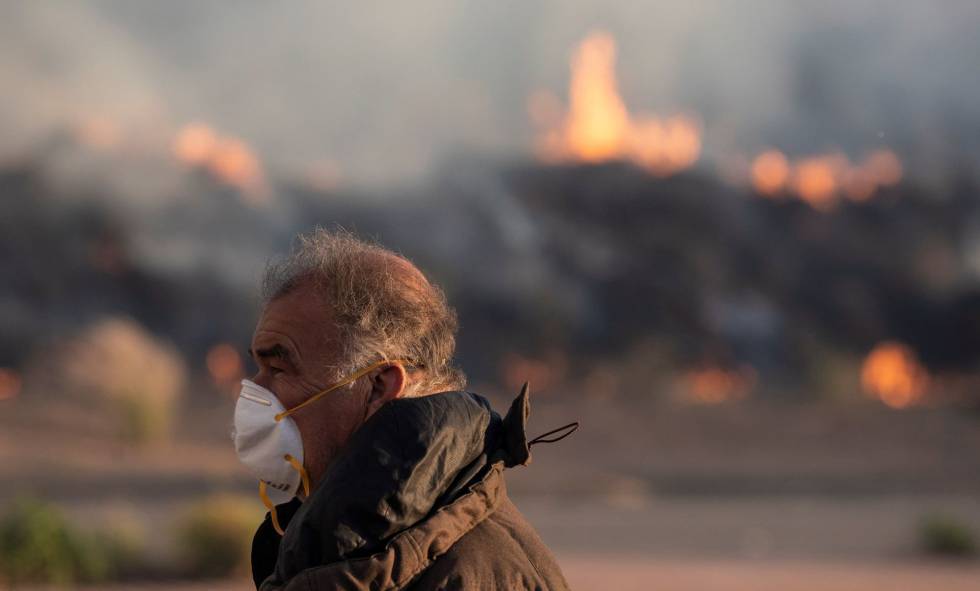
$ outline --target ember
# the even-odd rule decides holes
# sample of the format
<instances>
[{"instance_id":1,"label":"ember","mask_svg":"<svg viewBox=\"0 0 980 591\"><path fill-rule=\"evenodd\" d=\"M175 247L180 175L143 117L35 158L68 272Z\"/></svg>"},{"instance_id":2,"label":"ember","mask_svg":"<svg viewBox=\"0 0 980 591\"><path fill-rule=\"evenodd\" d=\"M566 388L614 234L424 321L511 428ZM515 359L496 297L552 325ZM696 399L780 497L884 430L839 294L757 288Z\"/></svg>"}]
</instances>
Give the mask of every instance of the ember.
<instances>
[{"instance_id":1,"label":"ember","mask_svg":"<svg viewBox=\"0 0 980 591\"><path fill-rule=\"evenodd\" d=\"M928 386L929 377L927 372L911 349L900 343L889 341L878 344L869 354L862 367L861 381L864 391L870 396L878 399L890 407L898 409L905 408L920 402Z\"/></svg>"}]
</instances>

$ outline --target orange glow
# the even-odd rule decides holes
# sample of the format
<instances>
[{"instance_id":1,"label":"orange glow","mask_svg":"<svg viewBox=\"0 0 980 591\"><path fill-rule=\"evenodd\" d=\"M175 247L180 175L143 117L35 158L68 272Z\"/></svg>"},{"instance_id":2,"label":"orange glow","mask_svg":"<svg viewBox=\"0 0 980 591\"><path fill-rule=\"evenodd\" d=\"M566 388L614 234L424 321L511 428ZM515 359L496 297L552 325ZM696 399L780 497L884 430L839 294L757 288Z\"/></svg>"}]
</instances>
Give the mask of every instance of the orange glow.
<instances>
[{"instance_id":1,"label":"orange glow","mask_svg":"<svg viewBox=\"0 0 980 591\"><path fill-rule=\"evenodd\" d=\"M234 347L228 344L219 344L209 350L206 357L206 364L209 374L216 385L224 387L235 385L242 379L244 371L242 360L240 355Z\"/></svg>"},{"instance_id":2,"label":"orange glow","mask_svg":"<svg viewBox=\"0 0 980 591\"><path fill-rule=\"evenodd\" d=\"M13 370L5 368L0 368L0 401L5 400L9 400L17 397L20 392L22 383L21 379L18 373Z\"/></svg>"},{"instance_id":3,"label":"orange glow","mask_svg":"<svg viewBox=\"0 0 980 591\"><path fill-rule=\"evenodd\" d=\"M312 162L308 165L305 173L306 183L313 189L324 192L329 192L337 189L341 186L343 177L342 171L339 165L336 161L328 159L323 159Z\"/></svg>"},{"instance_id":4,"label":"orange glow","mask_svg":"<svg viewBox=\"0 0 980 591\"><path fill-rule=\"evenodd\" d=\"M684 376L683 381L686 387L685 398L691 402L712 405L745 398L756 382L756 373L753 368L744 366L734 370L712 367L691 371Z\"/></svg>"},{"instance_id":5,"label":"orange glow","mask_svg":"<svg viewBox=\"0 0 980 591\"><path fill-rule=\"evenodd\" d=\"M575 53L571 64L572 74L570 89L570 110L565 132L568 151L579 160L594 162L612 159L621 156L631 128L630 116L618 92L615 76L616 47L614 39L608 33L598 32L586 38Z\"/></svg>"},{"instance_id":6,"label":"orange glow","mask_svg":"<svg viewBox=\"0 0 980 591\"><path fill-rule=\"evenodd\" d=\"M890 407L898 409L905 408L920 401L928 386L929 378L927 371L920 363L914 352L903 344L891 341L887 341L877 345L869 354L863 364L861 375L861 383L866 394L880 400Z\"/></svg>"},{"instance_id":7,"label":"orange glow","mask_svg":"<svg viewBox=\"0 0 980 591\"><path fill-rule=\"evenodd\" d=\"M205 165L209 161L218 141L216 133L210 128L202 124L191 124L180 130L174 140L173 151L177 159L183 162L194 165Z\"/></svg>"},{"instance_id":8,"label":"orange glow","mask_svg":"<svg viewBox=\"0 0 980 591\"><path fill-rule=\"evenodd\" d=\"M108 150L116 147L121 143L122 135L117 124L110 119L104 117L96 116L85 119L75 126L75 134L79 141L90 147L101 150Z\"/></svg>"},{"instance_id":9,"label":"orange glow","mask_svg":"<svg viewBox=\"0 0 980 591\"><path fill-rule=\"evenodd\" d=\"M874 177L868 173L865 169L858 167L850 170L844 175L843 184L844 191L849 198L855 201L865 201L871 198L877 189L877 184Z\"/></svg>"},{"instance_id":10,"label":"orange glow","mask_svg":"<svg viewBox=\"0 0 980 591\"><path fill-rule=\"evenodd\" d=\"M527 106L531 119L542 130L536 142L538 156L546 161L601 162L626 158L658 175L670 175L693 165L699 158L702 146L700 123L690 116L658 117L644 114L632 119L618 90L615 71L616 47L614 39L606 32L596 32L589 35L577 48L571 61L571 76L568 113L562 114L561 104L551 94L539 92L532 95Z\"/></svg>"},{"instance_id":11,"label":"orange glow","mask_svg":"<svg viewBox=\"0 0 980 591\"><path fill-rule=\"evenodd\" d=\"M532 392L539 392L547 390L557 384L564 376L567 364L564 357L560 354L554 352L543 359L533 359L513 353L509 353L503 357L500 369L504 383L509 389L514 390L520 388L525 381L529 382Z\"/></svg>"},{"instance_id":12,"label":"orange glow","mask_svg":"<svg viewBox=\"0 0 980 591\"><path fill-rule=\"evenodd\" d=\"M776 150L770 150L758 155L753 161L751 167L751 176L753 185L756 191L765 195L774 195L785 189L790 173L789 163L785 155Z\"/></svg>"},{"instance_id":13,"label":"orange glow","mask_svg":"<svg viewBox=\"0 0 980 591\"><path fill-rule=\"evenodd\" d=\"M249 147L242 141L232 138L224 138L217 144L212 154L209 168L215 173L217 177L232 185L245 189L253 189L258 187L261 179L261 172L257 159Z\"/></svg>"},{"instance_id":14,"label":"orange glow","mask_svg":"<svg viewBox=\"0 0 980 591\"><path fill-rule=\"evenodd\" d=\"M773 195L787 189L816 209L827 210L835 205L840 193L857 202L869 200L880 187L897 184L902 179L902 164L895 153L886 149L879 149L868 154L860 164L852 164L844 154L836 153L811 156L791 162L779 151L772 150L761 153L753 161L751 168L752 183L755 190L762 195Z\"/></svg>"},{"instance_id":15,"label":"orange glow","mask_svg":"<svg viewBox=\"0 0 980 591\"><path fill-rule=\"evenodd\" d=\"M689 167L697 161L701 150L700 127L694 119L682 115L663 119L649 118L638 121L630 131L628 155L632 160L659 175L665 176Z\"/></svg>"},{"instance_id":16,"label":"orange glow","mask_svg":"<svg viewBox=\"0 0 980 591\"><path fill-rule=\"evenodd\" d=\"M876 184L883 186L891 186L897 184L901 180L903 173L901 162L895 153L886 149L881 149L873 152L867 157L864 164L864 168L873 179Z\"/></svg>"},{"instance_id":17,"label":"orange glow","mask_svg":"<svg viewBox=\"0 0 980 591\"><path fill-rule=\"evenodd\" d=\"M804 159L795 165L793 176L793 187L801 199L807 202L816 209L827 209L834 204L838 187L838 182L837 178L840 167L840 158L835 156L823 156Z\"/></svg>"},{"instance_id":18,"label":"orange glow","mask_svg":"<svg viewBox=\"0 0 980 591\"><path fill-rule=\"evenodd\" d=\"M263 173L258 159L248 145L238 138L221 136L205 124L190 124L180 130L174 140L172 148L175 157L180 161L191 166L203 167L219 180L236 187L252 195L259 193L264 186Z\"/></svg>"}]
</instances>

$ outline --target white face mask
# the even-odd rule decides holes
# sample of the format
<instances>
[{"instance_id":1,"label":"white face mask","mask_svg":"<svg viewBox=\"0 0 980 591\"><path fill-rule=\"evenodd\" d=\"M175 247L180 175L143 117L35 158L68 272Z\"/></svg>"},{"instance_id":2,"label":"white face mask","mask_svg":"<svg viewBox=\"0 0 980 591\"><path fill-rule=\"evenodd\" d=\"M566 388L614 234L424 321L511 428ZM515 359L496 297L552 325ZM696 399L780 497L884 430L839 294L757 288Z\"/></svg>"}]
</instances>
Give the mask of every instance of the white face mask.
<instances>
[{"instance_id":1,"label":"white face mask","mask_svg":"<svg viewBox=\"0 0 980 591\"><path fill-rule=\"evenodd\" d=\"M325 389L290 409L286 409L273 392L247 379L241 380L242 387L236 405L232 437L239 459L259 481L259 494L265 506L270 512L273 526L281 535L283 531L278 522L275 506L289 501L298 494L301 485L306 496L310 495L310 481L303 464L303 444L298 427L289 415L314 402L340 387L350 383L379 367L386 365L410 363L402 360L382 360L358 371L343 380Z\"/></svg>"},{"instance_id":2,"label":"white face mask","mask_svg":"<svg viewBox=\"0 0 980 591\"><path fill-rule=\"evenodd\" d=\"M273 392L247 379L242 381L242 388L235 408L233 438L238 458L260 482L260 494L265 493L274 505L290 501L297 493L302 483L308 485L303 464L303 445L299 430L293 419L283 415L286 410Z\"/></svg>"}]
</instances>

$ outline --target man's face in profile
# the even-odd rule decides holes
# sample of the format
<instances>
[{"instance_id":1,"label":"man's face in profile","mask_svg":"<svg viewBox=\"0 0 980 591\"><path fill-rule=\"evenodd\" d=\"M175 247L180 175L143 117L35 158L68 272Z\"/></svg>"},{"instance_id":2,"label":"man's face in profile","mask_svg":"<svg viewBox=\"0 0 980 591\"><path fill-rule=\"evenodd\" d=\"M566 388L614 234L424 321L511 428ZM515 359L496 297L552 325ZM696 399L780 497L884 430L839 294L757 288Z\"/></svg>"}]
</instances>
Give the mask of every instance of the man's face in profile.
<instances>
[{"instance_id":1,"label":"man's face in profile","mask_svg":"<svg viewBox=\"0 0 980 591\"><path fill-rule=\"evenodd\" d=\"M329 306L315 290L302 286L269 302L263 311L252 337L251 354L258 370L251 380L272 391L287 409L295 407L341 378L335 367L340 351ZM297 425L303 440L305 466L314 482L318 482L327 466L365 418L370 390L361 380L352 387L341 388L290 415Z\"/></svg>"}]
</instances>

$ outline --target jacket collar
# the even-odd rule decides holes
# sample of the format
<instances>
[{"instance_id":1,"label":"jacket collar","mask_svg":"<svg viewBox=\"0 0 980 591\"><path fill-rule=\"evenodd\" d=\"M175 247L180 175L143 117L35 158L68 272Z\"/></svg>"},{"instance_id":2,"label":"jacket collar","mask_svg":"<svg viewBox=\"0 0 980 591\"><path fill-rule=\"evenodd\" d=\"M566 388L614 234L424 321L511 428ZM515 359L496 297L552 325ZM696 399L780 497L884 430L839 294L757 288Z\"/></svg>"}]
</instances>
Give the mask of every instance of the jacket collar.
<instances>
[{"instance_id":1,"label":"jacket collar","mask_svg":"<svg viewBox=\"0 0 980 591\"><path fill-rule=\"evenodd\" d=\"M291 521L282 540L274 578L286 582L305 569L378 553L392 538L465 497L485 510L474 512L473 507L465 514L483 519L496 507L496 497L482 503L473 500L473 485L484 482L505 467L527 464L530 458L525 432L528 409L527 391L525 387L503 419L491 409L486 399L473 393L457 391L391 401L380 409L356 432L341 455L330 466L320 484ZM450 518L442 517L439 529L460 535L475 525L471 519L454 527ZM502 483L493 490L502 491Z\"/></svg>"}]
</instances>

